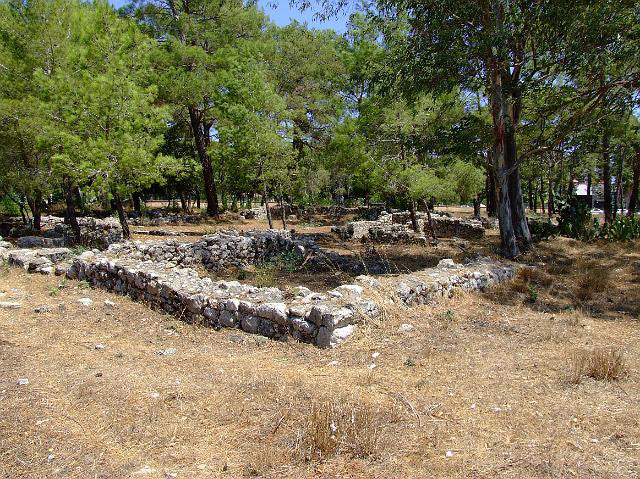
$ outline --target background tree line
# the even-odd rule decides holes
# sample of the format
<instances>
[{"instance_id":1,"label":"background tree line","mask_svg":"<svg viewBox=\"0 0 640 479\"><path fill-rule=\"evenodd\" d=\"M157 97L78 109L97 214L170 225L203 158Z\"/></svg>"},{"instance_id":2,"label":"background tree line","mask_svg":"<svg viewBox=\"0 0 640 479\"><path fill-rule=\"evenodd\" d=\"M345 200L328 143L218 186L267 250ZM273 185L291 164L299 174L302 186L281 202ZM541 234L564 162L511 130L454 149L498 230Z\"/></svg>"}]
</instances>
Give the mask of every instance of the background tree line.
<instances>
[{"instance_id":1,"label":"background tree line","mask_svg":"<svg viewBox=\"0 0 640 479\"><path fill-rule=\"evenodd\" d=\"M79 235L75 211L93 209L116 212L127 232L125 206L139 211L150 194L179 198L183 210L205 203L208 215L260 201L277 200L282 204L380 202L414 211L436 202L473 204L478 214L481 201L499 219L503 253L513 258L532 243L525 208L553 215L559 204L574 196L577 183L587 183L591 191L602 185L605 221L611 221L622 207L631 215L637 206L640 171L640 134L637 116L639 15L638 2L622 0L603 2L558 0L406 1L380 0L352 15L345 35L296 23L278 28L255 3L238 0L138 0L116 12L106 1L54 0L0 0L0 186L6 207L16 206L37 231L43 210L63 204L66 217ZM322 16L344 9L347 2L323 2Z\"/></svg>"}]
</instances>

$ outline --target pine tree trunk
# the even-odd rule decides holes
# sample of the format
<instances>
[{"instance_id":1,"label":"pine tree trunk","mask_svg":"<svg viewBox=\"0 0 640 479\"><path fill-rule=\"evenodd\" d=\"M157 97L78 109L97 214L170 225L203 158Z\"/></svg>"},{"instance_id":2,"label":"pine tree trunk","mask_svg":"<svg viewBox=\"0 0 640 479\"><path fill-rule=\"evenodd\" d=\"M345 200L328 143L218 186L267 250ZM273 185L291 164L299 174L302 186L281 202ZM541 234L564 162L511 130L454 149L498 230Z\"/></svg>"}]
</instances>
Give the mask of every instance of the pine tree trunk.
<instances>
[{"instance_id":1,"label":"pine tree trunk","mask_svg":"<svg viewBox=\"0 0 640 479\"><path fill-rule=\"evenodd\" d=\"M268 218L269 229L273 229L273 225L272 221L271 212L269 206L267 192L266 184L264 182L263 185L263 200L264 206L266 210L267 220Z\"/></svg>"},{"instance_id":2,"label":"pine tree trunk","mask_svg":"<svg viewBox=\"0 0 640 479\"><path fill-rule=\"evenodd\" d=\"M530 179L529 177L527 185L529 206L530 211L534 206L533 207L534 203L533 197L534 198L532 182L531 177ZM535 213L535 208L534 211Z\"/></svg>"},{"instance_id":3,"label":"pine tree trunk","mask_svg":"<svg viewBox=\"0 0 640 479\"><path fill-rule=\"evenodd\" d=\"M27 202L30 208L32 213L33 223L33 229L38 232L41 230L42 201L42 194L39 192L35 192L33 197L27 196Z\"/></svg>"},{"instance_id":4,"label":"pine tree trunk","mask_svg":"<svg viewBox=\"0 0 640 479\"><path fill-rule=\"evenodd\" d=\"M202 120L202 114L193 107L189 107L190 120L192 132L198 155L202 167L204 184L207 201L207 215L216 217L219 213L219 209L216 186L212 168L212 164L208 153L209 139L211 124L205 124Z\"/></svg>"},{"instance_id":5,"label":"pine tree trunk","mask_svg":"<svg viewBox=\"0 0 640 479\"><path fill-rule=\"evenodd\" d=\"M410 215L411 219L412 227L415 233L419 233L419 229L418 224L416 212L416 204L415 202L412 198L410 201ZM429 208L426 209L429 210Z\"/></svg>"},{"instance_id":6,"label":"pine tree trunk","mask_svg":"<svg viewBox=\"0 0 640 479\"><path fill-rule=\"evenodd\" d=\"M516 166L514 170L509 176L508 180L509 196L512 219L512 225L517 240L521 242L525 247L531 244L532 241L528 226L525 208L522 194L519 167ZM506 166L512 168L517 162L517 154L515 138L515 132L513 130L505 136L506 144L506 158L505 160Z\"/></svg>"},{"instance_id":7,"label":"pine tree trunk","mask_svg":"<svg viewBox=\"0 0 640 479\"><path fill-rule=\"evenodd\" d=\"M433 225L433 220L431 214L431 212L428 207L426 208L427 212L427 216L429 227L430 228L432 237L434 241L437 241L437 237L434 224Z\"/></svg>"},{"instance_id":8,"label":"pine tree trunk","mask_svg":"<svg viewBox=\"0 0 640 479\"><path fill-rule=\"evenodd\" d=\"M548 216L550 220L552 216L555 212L554 196L552 179L550 178L549 177L548 184Z\"/></svg>"},{"instance_id":9,"label":"pine tree trunk","mask_svg":"<svg viewBox=\"0 0 640 479\"><path fill-rule=\"evenodd\" d=\"M604 207L603 207L605 219L605 223L611 222L612 216L612 204L610 161L609 152L609 132L604 132L602 140L602 165L604 188L603 186L604 203Z\"/></svg>"},{"instance_id":10,"label":"pine tree trunk","mask_svg":"<svg viewBox=\"0 0 640 479\"><path fill-rule=\"evenodd\" d=\"M486 198L486 212L489 217L497 217L497 201L494 175L487 171L486 184L486 189L487 193Z\"/></svg>"},{"instance_id":11,"label":"pine tree trunk","mask_svg":"<svg viewBox=\"0 0 640 479\"><path fill-rule=\"evenodd\" d=\"M544 190L544 179L542 176L540 179L540 193L541 209L541 213L544 214L545 210Z\"/></svg>"},{"instance_id":12,"label":"pine tree trunk","mask_svg":"<svg viewBox=\"0 0 640 479\"><path fill-rule=\"evenodd\" d=\"M133 192L132 195L132 199L134 210L137 214L141 212L141 194L138 192Z\"/></svg>"},{"instance_id":13,"label":"pine tree trunk","mask_svg":"<svg viewBox=\"0 0 640 479\"><path fill-rule=\"evenodd\" d=\"M628 208L627 216L633 216L637 207L640 179L640 147L637 147L635 151L635 156L633 166L633 175L631 192L629 201Z\"/></svg>"},{"instance_id":14,"label":"pine tree trunk","mask_svg":"<svg viewBox=\"0 0 640 479\"><path fill-rule=\"evenodd\" d=\"M624 214L623 209L624 209L623 198L623 175L624 159L620 158L618 169L616 176L616 210L619 208L621 216ZM614 217L616 216L614 213Z\"/></svg>"},{"instance_id":15,"label":"pine tree trunk","mask_svg":"<svg viewBox=\"0 0 640 479\"><path fill-rule=\"evenodd\" d=\"M118 216L120 224L122 228L123 234L123 238L128 239L130 238L130 232L128 224L126 215L124 209L121 198L114 188L112 191L114 202Z\"/></svg>"},{"instance_id":16,"label":"pine tree trunk","mask_svg":"<svg viewBox=\"0 0 640 479\"><path fill-rule=\"evenodd\" d=\"M74 185L72 183L69 177L63 176L63 181L66 209L66 215L67 223L71 226L76 244L81 244L82 240L80 227L76 217Z\"/></svg>"},{"instance_id":17,"label":"pine tree trunk","mask_svg":"<svg viewBox=\"0 0 640 479\"><path fill-rule=\"evenodd\" d=\"M279 197L279 201L281 209L281 218L284 230L287 230L286 214L286 210L282 194Z\"/></svg>"},{"instance_id":18,"label":"pine tree trunk","mask_svg":"<svg viewBox=\"0 0 640 479\"><path fill-rule=\"evenodd\" d=\"M498 197L498 215L501 240L502 252L505 257L512 259L517 257L520 253L517 243L512 221L512 215L509 195L508 178L503 170L496 182Z\"/></svg>"},{"instance_id":19,"label":"pine tree trunk","mask_svg":"<svg viewBox=\"0 0 640 479\"><path fill-rule=\"evenodd\" d=\"M474 217L478 219L481 215L480 207L481 199L481 195L479 194L473 199Z\"/></svg>"}]
</instances>

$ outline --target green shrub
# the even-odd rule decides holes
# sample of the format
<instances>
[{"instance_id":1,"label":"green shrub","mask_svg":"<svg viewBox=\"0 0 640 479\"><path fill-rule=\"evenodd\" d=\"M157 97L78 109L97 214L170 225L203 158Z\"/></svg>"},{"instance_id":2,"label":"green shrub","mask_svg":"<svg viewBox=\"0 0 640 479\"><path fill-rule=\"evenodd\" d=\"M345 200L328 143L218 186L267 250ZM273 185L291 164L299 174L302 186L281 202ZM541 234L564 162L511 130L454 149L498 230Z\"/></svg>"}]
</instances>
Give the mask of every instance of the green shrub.
<instances>
[{"instance_id":1,"label":"green shrub","mask_svg":"<svg viewBox=\"0 0 640 479\"><path fill-rule=\"evenodd\" d=\"M578 197L573 196L568 199L560 208L558 220L558 231L560 235L584 241L592 240L598 236L599 232L599 221L591 215L591 208L589 204Z\"/></svg>"},{"instance_id":2,"label":"green shrub","mask_svg":"<svg viewBox=\"0 0 640 479\"><path fill-rule=\"evenodd\" d=\"M541 221L530 219L529 218L528 223L530 232L533 237L537 240L546 240L559 234L558 227L549 221Z\"/></svg>"},{"instance_id":3,"label":"green shrub","mask_svg":"<svg viewBox=\"0 0 640 479\"><path fill-rule=\"evenodd\" d=\"M10 216L20 216L20 210L18 204L17 204L7 196L4 196L0 201L0 214L4 214Z\"/></svg>"},{"instance_id":4,"label":"green shrub","mask_svg":"<svg viewBox=\"0 0 640 479\"><path fill-rule=\"evenodd\" d=\"M600 229L599 236L603 239L613 242L631 241L640 238L640 220L636 214L630 217L619 215L608 223L604 224Z\"/></svg>"}]
</instances>

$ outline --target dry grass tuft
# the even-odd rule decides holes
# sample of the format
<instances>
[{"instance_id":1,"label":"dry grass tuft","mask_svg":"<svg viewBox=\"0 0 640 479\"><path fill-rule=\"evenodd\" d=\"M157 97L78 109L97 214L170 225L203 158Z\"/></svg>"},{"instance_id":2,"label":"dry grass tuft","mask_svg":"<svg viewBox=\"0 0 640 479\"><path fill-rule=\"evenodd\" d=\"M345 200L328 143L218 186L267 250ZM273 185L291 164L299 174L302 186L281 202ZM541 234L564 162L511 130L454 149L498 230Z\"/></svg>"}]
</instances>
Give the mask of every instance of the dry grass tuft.
<instances>
[{"instance_id":1,"label":"dry grass tuft","mask_svg":"<svg viewBox=\"0 0 640 479\"><path fill-rule=\"evenodd\" d=\"M605 292L611 284L610 273L610 269L603 266L596 262L584 262L578 266L578 274L576 282L576 286L574 291L575 295L579 300L584 301L592 299L599 293Z\"/></svg>"},{"instance_id":2,"label":"dry grass tuft","mask_svg":"<svg viewBox=\"0 0 640 479\"><path fill-rule=\"evenodd\" d=\"M573 384L579 384L584 377L590 377L597 380L616 381L623 378L627 373L627 368L622 351L611 348L599 348L589 351L581 351L573 355L569 378L569 382Z\"/></svg>"},{"instance_id":3,"label":"dry grass tuft","mask_svg":"<svg viewBox=\"0 0 640 479\"><path fill-rule=\"evenodd\" d=\"M517 278L521 281L527 284L534 284L546 288L552 286L553 282L553 277L545 272L537 268L533 268L527 267L519 270L517 274Z\"/></svg>"},{"instance_id":4,"label":"dry grass tuft","mask_svg":"<svg viewBox=\"0 0 640 479\"><path fill-rule=\"evenodd\" d=\"M305 460L320 460L329 458L339 455L347 455L353 458L366 458L375 459L380 451L381 447L381 412L364 403L346 402L335 398L312 402L310 413L302 429L299 444L299 452Z\"/></svg>"}]
</instances>

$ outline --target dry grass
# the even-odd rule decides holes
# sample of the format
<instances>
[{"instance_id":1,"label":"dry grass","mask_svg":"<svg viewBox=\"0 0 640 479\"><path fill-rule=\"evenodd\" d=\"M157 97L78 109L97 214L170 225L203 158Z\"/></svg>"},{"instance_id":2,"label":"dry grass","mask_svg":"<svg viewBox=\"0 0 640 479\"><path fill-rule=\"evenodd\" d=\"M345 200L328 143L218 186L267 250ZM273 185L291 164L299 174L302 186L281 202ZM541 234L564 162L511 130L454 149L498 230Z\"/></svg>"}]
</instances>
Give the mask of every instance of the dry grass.
<instances>
[{"instance_id":1,"label":"dry grass","mask_svg":"<svg viewBox=\"0 0 640 479\"><path fill-rule=\"evenodd\" d=\"M584 261L578 267L578 276L576 281L575 294L578 299L582 301L592 300L598 294L605 293L611 284L610 269L595 261Z\"/></svg>"},{"instance_id":2,"label":"dry grass","mask_svg":"<svg viewBox=\"0 0 640 479\"><path fill-rule=\"evenodd\" d=\"M381 418L385 416L384 411L377 410L366 404L352 402L334 398L329 398L322 401L314 401L310 406L310 412L305 421L301 432L300 443L300 451L306 460L320 460L334 457L339 454L345 454L353 458L376 458L381 446Z\"/></svg>"},{"instance_id":3,"label":"dry grass","mask_svg":"<svg viewBox=\"0 0 640 479\"><path fill-rule=\"evenodd\" d=\"M637 321L638 289L631 279L640 256L632 247L606 251L603 258L596 257L600 247L556 240L540 245L526 260L553 280L524 273L519 279L539 290L535 305L505 284L503 296L460 294L434 307L405 308L396 304L384 304L384 318L363 323L356 335L336 350L327 351L296 343L266 341L233 329L217 331L184 323L117 296L68 281L60 289L58 279L9 270L0 273L0 290L6 293L2 301L17 300L24 304L20 310L0 310L0 479L91 478L166 479L165 473L176 473L179 479L263 477L273 479L342 478L346 479L449 478L637 478L640 471L640 383L637 373L640 363L640 334ZM624 350L625 373L616 382L589 380L567 387L567 351ZM590 309L575 309L573 293L581 260L591 257L612 271L608 290L589 299ZM551 274L551 265L570 264L564 274ZM52 305L52 312L35 314L32 309L41 304ZM82 296L95 301L88 309L76 302ZM174 356L157 355L158 350L176 347ZM116 308L104 307L104 298L116 302ZM398 329L406 322L414 327L406 333ZM337 425L338 436L331 438L331 422ZM17 385L18 378L29 378L29 385Z\"/></svg>"},{"instance_id":4,"label":"dry grass","mask_svg":"<svg viewBox=\"0 0 640 479\"><path fill-rule=\"evenodd\" d=\"M571 369L569 377L569 382L573 384L577 384L581 383L583 378L587 377L602 381L616 381L621 379L627 375L627 367L624 358L624 354L616 349L606 348L597 348L590 351L581 351L574 354L571 363Z\"/></svg>"}]
</instances>

